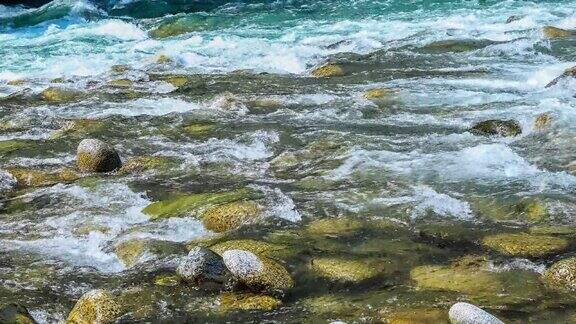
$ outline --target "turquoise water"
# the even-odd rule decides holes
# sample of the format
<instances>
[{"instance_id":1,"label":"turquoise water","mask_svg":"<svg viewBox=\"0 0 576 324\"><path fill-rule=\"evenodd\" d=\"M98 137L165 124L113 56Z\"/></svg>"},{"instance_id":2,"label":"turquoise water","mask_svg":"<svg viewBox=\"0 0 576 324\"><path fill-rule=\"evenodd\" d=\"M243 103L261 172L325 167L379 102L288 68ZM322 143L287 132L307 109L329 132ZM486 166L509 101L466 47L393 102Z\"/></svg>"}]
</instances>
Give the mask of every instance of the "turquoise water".
<instances>
[{"instance_id":1,"label":"turquoise water","mask_svg":"<svg viewBox=\"0 0 576 324\"><path fill-rule=\"evenodd\" d=\"M545 26L576 30L575 1L255 1L233 2L55 0L40 8L0 6L0 168L18 176L18 187L4 191L7 180L0 176L0 304L15 302L26 306L40 323L63 322L79 297L91 289L108 289L125 300L134 294L147 297L128 307L120 321L209 322L398 322L408 313L433 313L426 323L441 323L454 301L471 301L511 323L551 323L575 321L576 303L571 296L544 285L542 275L554 262L574 255L576 212L575 79L566 77L550 87L546 85L576 63L574 35L552 38L544 33ZM209 239L213 242L252 239L282 246L292 253L275 257L295 279L295 287L277 298L283 303L274 310L226 311L220 308L221 290L195 289L181 283L168 287L155 284L159 276L171 275L185 248ZM153 221L142 211L147 205L182 195L222 192L245 187L261 192L262 219L222 234L213 233L194 213ZM96 137L114 145L125 163L141 157L158 159L162 165L104 175L79 174L75 168L75 151L80 139ZM469 255L479 256L487 279L486 291L457 281L456 287L427 285L415 273L427 267L450 267ZM566 246L543 255L507 254L484 243L485 236L520 232L562 239ZM355 261L375 270L359 280L347 281L332 272L320 273L313 265L328 259ZM516 120L522 133L515 137L478 136L470 127L487 119ZM120 256L119 245L137 240L169 245L166 249L143 248L130 265ZM314 69L330 61L343 69L342 76L314 77ZM318 220L328 220L328 229L318 229ZM535 122L544 113L547 121L543 126ZM356 273L344 266L336 273ZM374 89L381 91L379 98L369 96Z\"/></svg>"}]
</instances>

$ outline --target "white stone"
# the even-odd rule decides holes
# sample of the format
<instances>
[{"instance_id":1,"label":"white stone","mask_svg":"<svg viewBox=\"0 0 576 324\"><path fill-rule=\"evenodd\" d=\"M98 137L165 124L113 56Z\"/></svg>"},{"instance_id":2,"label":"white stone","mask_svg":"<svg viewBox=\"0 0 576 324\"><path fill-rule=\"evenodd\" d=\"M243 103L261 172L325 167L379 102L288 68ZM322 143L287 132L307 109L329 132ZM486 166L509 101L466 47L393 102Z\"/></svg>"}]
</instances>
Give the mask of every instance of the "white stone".
<instances>
[{"instance_id":1,"label":"white stone","mask_svg":"<svg viewBox=\"0 0 576 324\"><path fill-rule=\"evenodd\" d=\"M243 278L252 276L257 275L262 272L264 268L263 264L259 258L254 254L248 251L240 250L227 250L222 255L224 263L230 272L236 277Z\"/></svg>"},{"instance_id":2,"label":"white stone","mask_svg":"<svg viewBox=\"0 0 576 324\"><path fill-rule=\"evenodd\" d=\"M505 324L503 322L494 316L478 307L474 305L467 303L462 302L458 302L451 307L449 311L449 319L452 324Z\"/></svg>"}]
</instances>

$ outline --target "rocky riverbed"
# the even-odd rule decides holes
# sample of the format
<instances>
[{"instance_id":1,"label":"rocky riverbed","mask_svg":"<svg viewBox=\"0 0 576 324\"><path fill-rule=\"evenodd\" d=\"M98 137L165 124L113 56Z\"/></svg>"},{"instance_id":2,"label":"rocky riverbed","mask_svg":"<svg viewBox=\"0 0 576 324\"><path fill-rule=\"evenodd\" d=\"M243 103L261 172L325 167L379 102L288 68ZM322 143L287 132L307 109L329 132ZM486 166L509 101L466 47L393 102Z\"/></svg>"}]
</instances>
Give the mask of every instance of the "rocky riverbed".
<instances>
[{"instance_id":1,"label":"rocky riverbed","mask_svg":"<svg viewBox=\"0 0 576 324\"><path fill-rule=\"evenodd\" d=\"M562 1L528 2L355 1L353 7L343 1L237 2L198 6L137 1L101 2L55 0L40 8L0 6L0 166L0 323L262 322L299 323L468 323L474 319L492 323L568 323L576 321L576 206L575 103L576 87L576 35L575 4Z\"/></svg>"}]
</instances>

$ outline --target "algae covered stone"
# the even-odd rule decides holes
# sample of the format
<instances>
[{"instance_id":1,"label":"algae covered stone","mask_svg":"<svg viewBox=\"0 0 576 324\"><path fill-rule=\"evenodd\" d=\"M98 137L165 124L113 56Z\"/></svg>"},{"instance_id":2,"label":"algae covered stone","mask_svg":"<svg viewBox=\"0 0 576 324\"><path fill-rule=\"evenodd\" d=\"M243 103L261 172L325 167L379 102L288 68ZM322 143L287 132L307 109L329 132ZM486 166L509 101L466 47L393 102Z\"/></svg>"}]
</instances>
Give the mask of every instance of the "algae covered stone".
<instances>
[{"instance_id":1,"label":"algae covered stone","mask_svg":"<svg viewBox=\"0 0 576 324\"><path fill-rule=\"evenodd\" d=\"M554 253L560 252L566 249L568 245L568 241L565 239L557 237L544 235L536 235L525 233L505 233L487 236L481 241L484 246L509 256L526 257L542 257Z\"/></svg>"},{"instance_id":2,"label":"algae covered stone","mask_svg":"<svg viewBox=\"0 0 576 324\"><path fill-rule=\"evenodd\" d=\"M67 89L54 87L49 87L42 91L40 94L41 99L47 102L54 103L63 103L73 101L78 99L82 96L78 91L74 90Z\"/></svg>"},{"instance_id":3,"label":"algae covered stone","mask_svg":"<svg viewBox=\"0 0 576 324\"><path fill-rule=\"evenodd\" d=\"M561 260L551 265L543 274L542 278L547 287L557 290L561 291L570 292L576 292L576 257L572 257L565 259Z\"/></svg>"},{"instance_id":4,"label":"algae covered stone","mask_svg":"<svg viewBox=\"0 0 576 324\"><path fill-rule=\"evenodd\" d=\"M477 123L471 129L472 132L479 135L489 136L493 136L512 137L520 135L522 132L520 124L514 120L488 120Z\"/></svg>"},{"instance_id":5,"label":"algae covered stone","mask_svg":"<svg viewBox=\"0 0 576 324\"><path fill-rule=\"evenodd\" d=\"M410 277L420 289L458 292L473 300L490 305L501 304L516 304L534 301L540 298L542 294L541 286L537 273L523 270L514 270L495 272L491 270L490 263L484 257L466 256L448 265L426 265L413 268L410 273Z\"/></svg>"},{"instance_id":6,"label":"algae covered stone","mask_svg":"<svg viewBox=\"0 0 576 324\"><path fill-rule=\"evenodd\" d=\"M265 295L252 294L248 293L244 294L230 293L223 293L219 299L219 304L220 310L224 312L235 311L259 310L264 311L268 311L276 309L281 305L281 301L273 297Z\"/></svg>"},{"instance_id":7,"label":"algae covered stone","mask_svg":"<svg viewBox=\"0 0 576 324\"><path fill-rule=\"evenodd\" d=\"M377 260L365 259L350 259L335 257L314 258L310 263L310 267L313 272L320 276L334 281L347 282L358 282L372 278L383 272L385 264Z\"/></svg>"},{"instance_id":8,"label":"algae covered stone","mask_svg":"<svg viewBox=\"0 0 576 324\"><path fill-rule=\"evenodd\" d=\"M346 74L344 70L341 65L334 63L329 63L325 64L315 68L311 71L311 75L315 77L334 77L343 76Z\"/></svg>"},{"instance_id":9,"label":"algae covered stone","mask_svg":"<svg viewBox=\"0 0 576 324\"><path fill-rule=\"evenodd\" d=\"M310 222L306 228L306 232L311 235L343 236L353 235L360 231L364 225L362 221L352 218L326 218L322 219L318 219Z\"/></svg>"},{"instance_id":10,"label":"algae covered stone","mask_svg":"<svg viewBox=\"0 0 576 324\"><path fill-rule=\"evenodd\" d=\"M0 308L0 323L7 324L35 324L37 323L24 306L17 304L13 303L4 306Z\"/></svg>"},{"instance_id":11,"label":"algae covered stone","mask_svg":"<svg viewBox=\"0 0 576 324\"><path fill-rule=\"evenodd\" d=\"M191 194L187 195L181 195L161 201L154 202L143 209L143 213L147 215L152 219L157 219L173 217L192 216L199 216L207 210L213 207L220 205L245 199L260 197L255 191L247 188L243 188L235 190L223 192Z\"/></svg>"},{"instance_id":12,"label":"algae covered stone","mask_svg":"<svg viewBox=\"0 0 576 324\"><path fill-rule=\"evenodd\" d=\"M109 291L97 289L99 290L93 290L83 295L78 301L68 316L66 323L72 324L113 323L121 313L121 307L113 295Z\"/></svg>"},{"instance_id":13,"label":"algae covered stone","mask_svg":"<svg viewBox=\"0 0 576 324\"><path fill-rule=\"evenodd\" d=\"M116 150L108 144L102 141L95 139L85 139L80 142L77 151L77 165L80 170L84 172L108 172L116 170L121 167L121 160Z\"/></svg>"},{"instance_id":14,"label":"algae covered stone","mask_svg":"<svg viewBox=\"0 0 576 324\"><path fill-rule=\"evenodd\" d=\"M556 39L567 38L573 36L575 36L576 33L573 31L567 30L552 26L544 26L542 30L545 37L549 39Z\"/></svg>"},{"instance_id":15,"label":"algae covered stone","mask_svg":"<svg viewBox=\"0 0 576 324\"><path fill-rule=\"evenodd\" d=\"M430 308L419 308L417 309L411 309L396 311L384 316L385 320L385 323L392 324L449 324L448 315L445 310Z\"/></svg>"},{"instance_id":16,"label":"algae covered stone","mask_svg":"<svg viewBox=\"0 0 576 324\"><path fill-rule=\"evenodd\" d=\"M235 280L255 291L283 292L293 287L294 282L287 270L280 264L266 257L260 257L249 251L237 250L227 250L222 255L225 264L231 273Z\"/></svg>"},{"instance_id":17,"label":"algae covered stone","mask_svg":"<svg viewBox=\"0 0 576 324\"><path fill-rule=\"evenodd\" d=\"M177 269L178 275L187 282L195 283L207 281L220 282L224 282L228 272L221 256L206 248L200 247L196 247L190 251L186 257L181 261Z\"/></svg>"},{"instance_id":18,"label":"algae covered stone","mask_svg":"<svg viewBox=\"0 0 576 324\"><path fill-rule=\"evenodd\" d=\"M550 114L546 113L541 113L543 114L538 115L535 120L533 124L534 130L541 132L544 131L550 127L552 123L552 118Z\"/></svg>"},{"instance_id":19,"label":"algae covered stone","mask_svg":"<svg viewBox=\"0 0 576 324\"><path fill-rule=\"evenodd\" d=\"M184 131L189 135L196 137L203 137L207 136L215 129L216 125L215 123L207 122L196 122L187 125L184 127Z\"/></svg>"},{"instance_id":20,"label":"algae covered stone","mask_svg":"<svg viewBox=\"0 0 576 324\"><path fill-rule=\"evenodd\" d=\"M32 147L32 143L31 141L23 140L7 140L5 141L0 141L0 155L7 155L18 151L21 150L27 149Z\"/></svg>"},{"instance_id":21,"label":"algae covered stone","mask_svg":"<svg viewBox=\"0 0 576 324\"><path fill-rule=\"evenodd\" d=\"M132 173L143 172L151 170L163 171L167 170L171 167L173 163L169 158L160 156L137 156L139 157L128 158L123 164L119 171L121 173Z\"/></svg>"},{"instance_id":22,"label":"algae covered stone","mask_svg":"<svg viewBox=\"0 0 576 324\"><path fill-rule=\"evenodd\" d=\"M294 255L297 251L296 249L285 245L249 239L242 239L240 240L231 240L220 242L210 246L210 249L219 254L221 254L228 250L238 249L248 251L260 256L283 259Z\"/></svg>"},{"instance_id":23,"label":"algae covered stone","mask_svg":"<svg viewBox=\"0 0 576 324\"><path fill-rule=\"evenodd\" d=\"M68 120L63 123L60 129L55 132L51 135L51 139L57 139L69 137L70 138L81 138L85 136L102 132L105 128L105 123L101 121L93 119L77 119L75 120Z\"/></svg>"},{"instance_id":24,"label":"algae covered stone","mask_svg":"<svg viewBox=\"0 0 576 324\"><path fill-rule=\"evenodd\" d=\"M136 264L145 260L169 255L182 254L186 252L186 250L184 246L178 243L174 242L160 240L146 239L140 239L136 239L126 240L116 245L114 249L117 257L126 267L131 267Z\"/></svg>"},{"instance_id":25,"label":"algae covered stone","mask_svg":"<svg viewBox=\"0 0 576 324\"><path fill-rule=\"evenodd\" d=\"M254 201L236 201L211 208L202 214L202 221L206 229L219 233L235 229L245 224L252 223L260 218L262 211L262 207Z\"/></svg>"}]
</instances>

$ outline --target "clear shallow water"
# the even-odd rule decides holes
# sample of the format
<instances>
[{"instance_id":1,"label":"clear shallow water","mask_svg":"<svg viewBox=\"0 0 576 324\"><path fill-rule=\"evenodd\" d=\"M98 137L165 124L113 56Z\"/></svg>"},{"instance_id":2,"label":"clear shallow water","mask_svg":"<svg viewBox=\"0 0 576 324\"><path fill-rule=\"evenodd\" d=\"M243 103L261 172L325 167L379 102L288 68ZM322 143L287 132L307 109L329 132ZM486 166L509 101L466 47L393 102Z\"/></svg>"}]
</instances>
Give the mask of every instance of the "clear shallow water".
<instances>
[{"instance_id":1,"label":"clear shallow water","mask_svg":"<svg viewBox=\"0 0 576 324\"><path fill-rule=\"evenodd\" d=\"M213 235L196 218L188 217L152 222L142 212L143 207L176 193L200 193L250 186L262 191L271 225L251 226L229 236L262 239L287 228L298 232L314 219L339 216L366 219L392 219L411 228L409 239L419 243L418 233L430 223L507 232L525 230L534 225L575 225L574 131L574 79L546 88L547 83L575 64L574 39L548 40L541 29L547 25L576 30L575 3L568 1L389 1L316 1L216 3L201 7L169 6L141 2L93 3L86 1L54 1L39 10L0 6L0 140L31 140L31 146L1 155L3 168L20 167L52 171L74 166L74 151L81 137L94 136L114 144L124 160L137 156L169 157L176 162L166 171L150 171L19 190L5 198L0 219L0 242L7 260L1 300L23 302L47 322L64 318L75 300L89 288L110 287L135 281L150 282L144 272L152 256L143 258L143 272L127 270L114 253L115 245L133 238L150 238L180 243ZM373 310L400 305L444 307L456 299L440 293L430 298L410 295L416 287L408 280L399 279L390 286L381 282L372 289L377 298L360 294L365 286L322 285L296 289L279 312L255 312L252 318L285 320L301 311L313 313L319 321L377 319ZM430 263L443 264L465 254L489 254L498 269L540 269L573 251L525 262L486 251L475 236L484 230L473 231L468 240L472 247L447 246L442 253L423 253L422 259L404 267L399 278L405 278L411 266ZM535 222L491 219L477 207L479 198L514 204L527 198L545 202L549 218ZM359 300L360 314L316 313L302 305L304 299L328 293L347 295L340 300ZM523 134L514 138L480 137L467 131L474 123L492 118L518 120ZM538 300L527 306L491 305L492 309L511 321L545 321L533 310L546 302ZM311 78L311 68L328 60L337 61L350 71L345 77ZM59 135L67 121L87 118L103 122L103 129ZM41 98L47 87L65 88L74 93L71 99L52 103ZM311 256L336 253L322 246L314 246L312 254L289 260L295 277ZM21 274L23 266L31 262L39 269L50 268L53 275L39 282ZM384 102L365 99L366 89L389 88L392 94ZM153 319L195 318L194 311L155 312ZM540 113L549 113L553 124L543 132L535 130L533 122ZM213 125L208 135L188 133L184 127L197 122ZM294 168L278 166L283 153L302 157ZM156 33L175 21L181 24L170 37L158 38ZM163 77L177 75L188 78L184 87L163 82ZM162 298L176 304L193 292L181 291ZM553 302L546 301L553 318L564 316ZM347 245L374 239L357 234ZM247 314L232 314L226 320L248 320ZM129 80L128 85L114 86L116 80ZM299 286L306 287L308 278L304 274ZM170 62L156 63L161 54ZM77 229L87 225L93 226L81 233ZM383 247L369 253L385 254ZM506 24L512 14L519 19ZM559 297L552 301L569 303Z\"/></svg>"}]
</instances>

